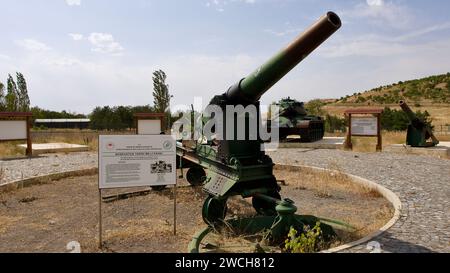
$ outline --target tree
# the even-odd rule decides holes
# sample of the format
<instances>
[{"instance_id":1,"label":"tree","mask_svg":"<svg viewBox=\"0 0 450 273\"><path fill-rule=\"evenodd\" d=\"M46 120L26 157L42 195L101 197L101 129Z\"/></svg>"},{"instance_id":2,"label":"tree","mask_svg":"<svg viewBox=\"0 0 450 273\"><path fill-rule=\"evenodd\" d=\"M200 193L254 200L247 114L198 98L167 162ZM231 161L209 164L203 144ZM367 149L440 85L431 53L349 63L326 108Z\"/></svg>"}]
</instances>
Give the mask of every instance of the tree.
<instances>
[{"instance_id":1,"label":"tree","mask_svg":"<svg viewBox=\"0 0 450 273\"><path fill-rule=\"evenodd\" d=\"M4 84L0 82L0 112L5 111L6 109L5 101Z\"/></svg>"},{"instance_id":2,"label":"tree","mask_svg":"<svg viewBox=\"0 0 450 273\"><path fill-rule=\"evenodd\" d=\"M166 112L170 104L170 101L171 97L169 94L169 87L165 82L167 77L165 73L161 70L160 70L153 72L153 83L154 89L153 93L154 101L154 106L156 111L162 113Z\"/></svg>"},{"instance_id":3,"label":"tree","mask_svg":"<svg viewBox=\"0 0 450 273\"><path fill-rule=\"evenodd\" d=\"M27 86L26 81L22 73L18 72L16 73L17 81L17 88L18 86L17 95L17 105L18 111L25 112L29 111L30 109L30 100L28 94Z\"/></svg>"},{"instance_id":4,"label":"tree","mask_svg":"<svg viewBox=\"0 0 450 273\"><path fill-rule=\"evenodd\" d=\"M17 87L15 82L11 75L8 75L7 86L7 94L5 98L6 110L12 112L16 112L17 110Z\"/></svg>"},{"instance_id":5,"label":"tree","mask_svg":"<svg viewBox=\"0 0 450 273\"><path fill-rule=\"evenodd\" d=\"M324 116L325 112L323 109L323 106L327 105L322 101L319 99L315 99L317 100L312 100L307 103L306 103L305 107L309 115Z\"/></svg>"}]
</instances>

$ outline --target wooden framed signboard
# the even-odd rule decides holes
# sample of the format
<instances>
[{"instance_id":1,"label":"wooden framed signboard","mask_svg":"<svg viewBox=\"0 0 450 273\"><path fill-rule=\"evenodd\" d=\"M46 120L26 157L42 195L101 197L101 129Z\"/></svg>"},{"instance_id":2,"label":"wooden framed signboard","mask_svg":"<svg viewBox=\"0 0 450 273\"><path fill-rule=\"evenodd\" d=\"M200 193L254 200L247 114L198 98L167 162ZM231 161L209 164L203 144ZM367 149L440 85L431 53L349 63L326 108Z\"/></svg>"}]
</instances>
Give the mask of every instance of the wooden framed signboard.
<instances>
[{"instance_id":1,"label":"wooden framed signboard","mask_svg":"<svg viewBox=\"0 0 450 273\"><path fill-rule=\"evenodd\" d=\"M382 109L353 109L345 111L345 114L348 121L349 127L345 144L346 149L353 149L352 136L361 137L377 137L377 143L376 150L381 152L382 148L381 119Z\"/></svg>"},{"instance_id":2,"label":"wooden framed signboard","mask_svg":"<svg viewBox=\"0 0 450 273\"><path fill-rule=\"evenodd\" d=\"M165 123L164 121L165 115L164 113L136 113L134 116L136 124L136 133L139 135L158 135L164 133Z\"/></svg>"},{"instance_id":3,"label":"wooden framed signboard","mask_svg":"<svg viewBox=\"0 0 450 273\"><path fill-rule=\"evenodd\" d=\"M26 156L32 156L32 142L30 130L31 126L32 113L0 112L0 142L6 141L10 141L27 140Z\"/></svg>"}]
</instances>

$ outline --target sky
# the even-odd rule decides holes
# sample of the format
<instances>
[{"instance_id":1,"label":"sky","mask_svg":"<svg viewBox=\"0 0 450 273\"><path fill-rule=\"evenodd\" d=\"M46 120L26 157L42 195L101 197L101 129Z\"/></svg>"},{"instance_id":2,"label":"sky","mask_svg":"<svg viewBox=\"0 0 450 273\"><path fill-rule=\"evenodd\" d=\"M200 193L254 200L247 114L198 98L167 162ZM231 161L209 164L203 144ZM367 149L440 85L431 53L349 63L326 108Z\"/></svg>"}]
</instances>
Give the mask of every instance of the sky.
<instances>
[{"instance_id":1,"label":"sky","mask_svg":"<svg viewBox=\"0 0 450 273\"><path fill-rule=\"evenodd\" d=\"M304 101L319 98L335 98L400 81L450 72L450 0L423 1L417 0L151 0L0 0L0 81L5 83L8 75L20 71L26 77L32 105L59 111L63 110L88 114L95 106L137 105L153 104L152 89L152 72L160 68L166 72L173 106L182 104L191 105L196 97L202 98L205 106L214 95L223 93L233 84L250 73L285 46L327 11L335 11L344 23L340 30L263 96L262 105L288 96Z\"/></svg>"}]
</instances>

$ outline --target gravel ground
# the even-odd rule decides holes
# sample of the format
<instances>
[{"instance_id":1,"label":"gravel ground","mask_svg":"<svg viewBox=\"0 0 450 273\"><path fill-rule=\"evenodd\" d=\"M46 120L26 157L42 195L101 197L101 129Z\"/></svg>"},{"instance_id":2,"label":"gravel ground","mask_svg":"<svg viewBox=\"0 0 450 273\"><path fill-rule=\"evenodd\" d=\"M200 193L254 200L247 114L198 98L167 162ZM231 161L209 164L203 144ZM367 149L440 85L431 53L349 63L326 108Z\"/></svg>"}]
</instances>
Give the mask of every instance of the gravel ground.
<instances>
[{"instance_id":1,"label":"gravel ground","mask_svg":"<svg viewBox=\"0 0 450 273\"><path fill-rule=\"evenodd\" d=\"M443 160L431 157L385 153L356 153L337 150L318 150L284 149L269 153L276 163L295 165L303 165L336 169L368 179L380 184L391 190L398 195L402 203L401 218L391 229L373 240L380 243L384 252L408 253L435 252L450 252L450 160ZM348 250L348 252L369 252L364 244Z\"/></svg>"},{"instance_id":2,"label":"gravel ground","mask_svg":"<svg viewBox=\"0 0 450 273\"><path fill-rule=\"evenodd\" d=\"M69 154L54 154L42 155L38 157L16 160L0 160L0 184L5 184L13 181L37 176L48 175L53 173L71 171L93 168L98 166L97 160L98 158L96 153L73 153Z\"/></svg>"},{"instance_id":3,"label":"gravel ground","mask_svg":"<svg viewBox=\"0 0 450 273\"><path fill-rule=\"evenodd\" d=\"M380 243L384 252L450 252L450 160L444 160L423 156L393 154L387 153L357 153L333 150L284 149L269 153L276 163L313 166L325 168L338 169L348 173L372 180L390 189L400 197L402 204L401 218L389 231L374 239ZM0 167L3 171L3 178L0 183L7 183L18 179L58 172L90 168L97 166L97 155L93 153L76 153L68 155L46 155L38 158L8 161L0 161ZM348 250L350 252L368 252L365 245L361 245Z\"/></svg>"}]
</instances>

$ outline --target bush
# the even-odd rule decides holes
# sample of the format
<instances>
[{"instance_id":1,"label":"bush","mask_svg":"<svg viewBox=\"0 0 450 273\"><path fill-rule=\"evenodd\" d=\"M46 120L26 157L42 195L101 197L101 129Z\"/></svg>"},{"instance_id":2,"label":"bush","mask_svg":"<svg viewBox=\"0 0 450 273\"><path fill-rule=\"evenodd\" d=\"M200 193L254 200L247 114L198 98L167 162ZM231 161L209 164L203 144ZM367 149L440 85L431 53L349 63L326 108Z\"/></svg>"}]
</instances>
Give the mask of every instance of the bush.
<instances>
[{"instance_id":1,"label":"bush","mask_svg":"<svg viewBox=\"0 0 450 273\"><path fill-rule=\"evenodd\" d=\"M411 122L405 112L401 110L393 110L387 107L386 107L381 117L382 129L388 131L402 131L406 130ZM424 112L418 111L414 114L420 119L425 122L428 126L433 127L431 118L429 113L426 111Z\"/></svg>"},{"instance_id":2,"label":"bush","mask_svg":"<svg viewBox=\"0 0 450 273\"><path fill-rule=\"evenodd\" d=\"M298 231L293 228L291 228L287 238L285 242L285 251L291 253L313 253L319 251L324 244L323 232L320 227L320 222L317 222L315 226L311 229L308 225L304 227L304 232L298 236Z\"/></svg>"},{"instance_id":3,"label":"bush","mask_svg":"<svg viewBox=\"0 0 450 273\"><path fill-rule=\"evenodd\" d=\"M325 118L325 131L329 133L333 133L337 131L341 131L342 132L346 130L346 122L345 118L340 118L336 116L327 114Z\"/></svg>"}]
</instances>

